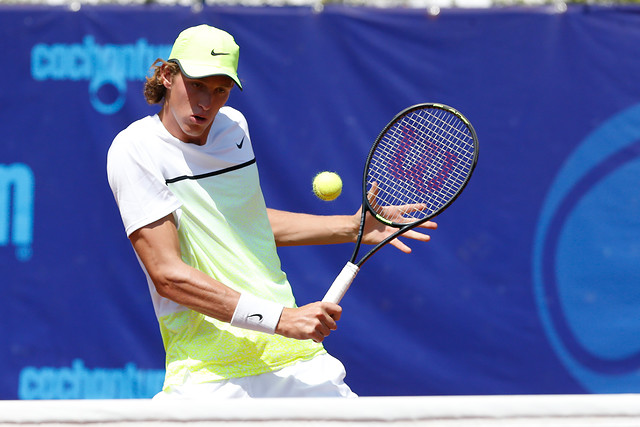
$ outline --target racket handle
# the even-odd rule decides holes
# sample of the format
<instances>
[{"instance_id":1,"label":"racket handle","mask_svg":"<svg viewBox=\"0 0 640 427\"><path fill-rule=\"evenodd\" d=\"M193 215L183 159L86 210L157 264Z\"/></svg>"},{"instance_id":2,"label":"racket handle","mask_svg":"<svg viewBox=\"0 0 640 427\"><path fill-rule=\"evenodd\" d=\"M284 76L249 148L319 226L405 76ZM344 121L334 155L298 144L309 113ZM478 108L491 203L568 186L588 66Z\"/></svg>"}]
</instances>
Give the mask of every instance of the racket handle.
<instances>
[{"instance_id":1,"label":"racket handle","mask_svg":"<svg viewBox=\"0 0 640 427\"><path fill-rule=\"evenodd\" d=\"M334 281L322 300L324 302L332 302L338 304L343 297L359 271L360 268L356 265L350 262L348 262Z\"/></svg>"}]
</instances>

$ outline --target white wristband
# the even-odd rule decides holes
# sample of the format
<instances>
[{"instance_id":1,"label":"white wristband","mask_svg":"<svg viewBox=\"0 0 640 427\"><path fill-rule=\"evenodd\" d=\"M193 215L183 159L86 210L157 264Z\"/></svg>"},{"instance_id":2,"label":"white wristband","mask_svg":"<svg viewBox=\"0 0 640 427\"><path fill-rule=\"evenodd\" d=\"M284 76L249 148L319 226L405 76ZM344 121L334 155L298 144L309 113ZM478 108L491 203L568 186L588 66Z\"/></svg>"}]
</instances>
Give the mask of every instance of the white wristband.
<instances>
[{"instance_id":1,"label":"white wristband","mask_svg":"<svg viewBox=\"0 0 640 427\"><path fill-rule=\"evenodd\" d=\"M231 325L242 328L266 333L270 334L274 334L284 306L274 302L259 298L251 294L246 293L242 293L238 302L231 321Z\"/></svg>"}]
</instances>

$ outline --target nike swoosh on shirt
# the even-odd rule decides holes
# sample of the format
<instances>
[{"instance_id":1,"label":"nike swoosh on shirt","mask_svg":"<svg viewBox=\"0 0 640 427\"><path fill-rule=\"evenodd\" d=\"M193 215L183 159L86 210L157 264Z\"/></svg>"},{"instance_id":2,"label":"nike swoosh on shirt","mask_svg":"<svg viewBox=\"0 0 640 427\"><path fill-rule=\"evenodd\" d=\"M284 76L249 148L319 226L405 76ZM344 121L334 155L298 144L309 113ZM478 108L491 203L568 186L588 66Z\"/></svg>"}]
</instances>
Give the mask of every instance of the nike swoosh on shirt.
<instances>
[{"instance_id":1,"label":"nike swoosh on shirt","mask_svg":"<svg viewBox=\"0 0 640 427\"><path fill-rule=\"evenodd\" d=\"M240 149L243 147L245 137L243 137L241 141L238 143L236 143L237 148Z\"/></svg>"}]
</instances>

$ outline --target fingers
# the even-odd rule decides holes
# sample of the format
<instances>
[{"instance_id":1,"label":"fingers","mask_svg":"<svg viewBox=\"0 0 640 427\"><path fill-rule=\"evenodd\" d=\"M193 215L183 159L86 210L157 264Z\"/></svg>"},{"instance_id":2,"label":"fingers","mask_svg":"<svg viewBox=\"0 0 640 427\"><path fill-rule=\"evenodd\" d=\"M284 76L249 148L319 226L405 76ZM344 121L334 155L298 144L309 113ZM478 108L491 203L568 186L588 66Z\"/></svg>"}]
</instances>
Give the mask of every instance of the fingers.
<instances>
[{"instance_id":1,"label":"fingers","mask_svg":"<svg viewBox=\"0 0 640 427\"><path fill-rule=\"evenodd\" d=\"M337 321L340 319L342 310L340 306L336 304L328 302L317 302L297 308L285 308L276 329L276 333L290 338L294 338L303 340L310 339L316 342L322 342L332 331L337 329Z\"/></svg>"},{"instance_id":2,"label":"fingers","mask_svg":"<svg viewBox=\"0 0 640 427\"><path fill-rule=\"evenodd\" d=\"M379 206L377 202L378 186L377 182L372 182L371 187L367 193L367 198L372 208L377 211L379 208Z\"/></svg>"},{"instance_id":3,"label":"fingers","mask_svg":"<svg viewBox=\"0 0 640 427\"><path fill-rule=\"evenodd\" d=\"M331 307L325 307L325 311L318 318L318 322L315 327L312 336L313 341L320 343L333 331L337 329L337 322L341 315L341 308L335 304L331 303L322 303L325 304L331 304Z\"/></svg>"},{"instance_id":4,"label":"fingers","mask_svg":"<svg viewBox=\"0 0 640 427\"><path fill-rule=\"evenodd\" d=\"M411 253L411 248L396 238L388 243L398 249L404 253L408 254Z\"/></svg>"},{"instance_id":5,"label":"fingers","mask_svg":"<svg viewBox=\"0 0 640 427\"><path fill-rule=\"evenodd\" d=\"M413 230L410 230L401 235L404 237L423 242L427 242L431 240L431 235L427 234Z\"/></svg>"},{"instance_id":6,"label":"fingers","mask_svg":"<svg viewBox=\"0 0 640 427\"><path fill-rule=\"evenodd\" d=\"M409 230L400 236L412 239L418 241L423 242L427 242L431 240L431 236L430 235L413 230ZM411 248L404 243L399 239L399 238L395 238L388 243L401 251L407 254L412 252ZM426 223L424 228L434 229L438 228L436 223Z\"/></svg>"},{"instance_id":7,"label":"fingers","mask_svg":"<svg viewBox=\"0 0 640 427\"><path fill-rule=\"evenodd\" d=\"M420 203L418 204L409 204L398 206L396 207L400 210L405 214L416 212L419 212L427 209L428 207L424 204Z\"/></svg>"},{"instance_id":8,"label":"fingers","mask_svg":"<svg viewBox=\"0 0 640 427\"><path fill-rule=\"evenodd\" d=\"M342 311L342 308L337 304L329 302L323 302L322 304L324 305L327 312L334 322L336 322L340 319Z\"/></svg>"},{"instance_id":9,"label":"fingers","mask_svg":"<svg viewBox=\"0 0 640 427\"><path fill-rule=\"evenodd\" d=\"M428 229L435 230L438 228L438 224L435 222L431 221L427 221L417 226L420 228L423 228Z\"/></svg>"},{"instance_id":10,"label":"fingers","mask_svg":"<svg viewBox=\"0 0 640 427\"><path fill-rule=\"evenodd\" d=\"M324 325L322 325L316 329L312 335L312 340L317 343L321 342L329 335L332 330Z\"/></svg>"}]
</instances>

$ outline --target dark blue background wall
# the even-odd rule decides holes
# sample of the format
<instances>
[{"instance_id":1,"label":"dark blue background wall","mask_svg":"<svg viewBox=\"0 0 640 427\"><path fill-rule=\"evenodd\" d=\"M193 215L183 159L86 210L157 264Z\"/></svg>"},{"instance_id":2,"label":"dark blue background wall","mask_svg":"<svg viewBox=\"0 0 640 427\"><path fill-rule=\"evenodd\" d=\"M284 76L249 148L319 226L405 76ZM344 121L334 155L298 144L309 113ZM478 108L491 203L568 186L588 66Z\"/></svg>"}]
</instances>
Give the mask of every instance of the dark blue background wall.
<instances>
[{"instance_id":1,"label":"dark blue background wall","mask_svg":"<svg viewBox=\"0 0 640 427\"><path fill-rule=\"evenodd\" d=\"M240 73L245 90L234 92L229 102L247 115L269 206L313 213L353 213L358 209L363 161L374 138L390 118L405 107L420 102L441 102L458 108L473 122L481 142L480 162L468 189L443 216L430 244L415 246L411 256L386 247L364 268L343 301L344 313L339 330L326 341L327 348L345 363L352 388L361 395L393 395L640 392L640 191L640 8L571 7L563 14L552 8L532 9L444 10L436 17L422 11L327 7L319 14L307 8L206 8L199 14L185 8L137 8L83 7L78 13L58 8L0 8L0 50L4 61L0 102L0 399L152 397L162 379L163 351L145 282L125 234L106 180L105 156L113 136L130 122L157 109L146 105L140 91L149 63L166 54L178 31L205 22L233 33L241 48ZM319 299L351 253L351 244L329 247L283 248L280 255L301 304ZM313 174L328 169L343 175L344 193L336 202L321 202L310 193Z\"/></svg>"}]
</instances>

